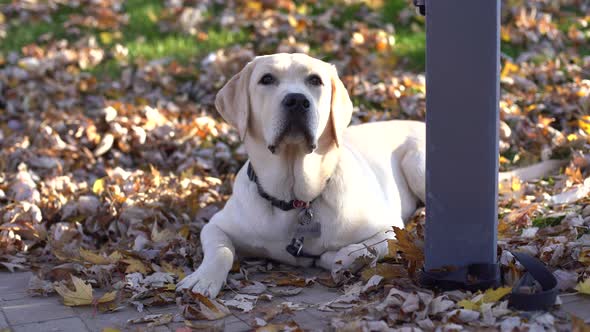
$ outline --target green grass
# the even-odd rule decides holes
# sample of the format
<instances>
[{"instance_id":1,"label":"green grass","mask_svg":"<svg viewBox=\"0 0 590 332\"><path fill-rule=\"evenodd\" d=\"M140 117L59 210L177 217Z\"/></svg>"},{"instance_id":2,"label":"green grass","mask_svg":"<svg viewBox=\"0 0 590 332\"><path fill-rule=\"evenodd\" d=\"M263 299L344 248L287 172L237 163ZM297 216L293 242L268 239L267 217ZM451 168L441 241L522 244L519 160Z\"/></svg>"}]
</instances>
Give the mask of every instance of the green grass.
<instances>
[{"instance_id":1,"label":"green grass","mask_svg":"<svg viewBox=\"0 0 590 332\"><path fill-rule=\"evenodd\" d=\"M420 18L411 19L409 26L402 25L399 19L399 15L402 10L406 8L413 9L413 4L408 0L384 0L382 8L376 9L381 11L381 19L387 23L392 23L395 29L395 35L396 42L393 48L393 52L398 59L400 63L413 70L422 71L425 69L425 43L424 20ZM364 5L361 3L355 3L348 5L344 5L342 1L334 0L322 1L312 12L316 15L320 14L332 6L344 6L341 14L332 18L331 22L338 28L344 27L347 22L356 21L363 21L363 17L358 14ZM370 26L372 22L365 22Z\"/></svg>"},{"instance_id":2,"label":"green grass","mask_svg":"<svg viewBox=\"0 0 590 332\"><path fill-rule=\"evenodd\" d=\"M542 228L547 227L553 227L559 225L561 222L565 217L565 215L560 215L562 216L542 217L538 217L532 220L532 226Z\"/></svg>"},{"instance_id":3,"label":"green grass","mask_svg":"<svg viewBox=\"0 0 590 332\"><path fill-rule=\"evenodd\" d=\"M175 32L161 32L156 19L163 8L163 0L127 0L124 6L124 10L129 16L129 23L121 28L121 39L114 38L106 47L119 43L128 48L129 52L129 59L131 63L137 60L150 60L162 58L172 58L184 63L207 52L233 44L246 42L247 36L245 32L235 32L222 29L214 26L209 28L205 31L208 36L207 40L201 41L194 36L187 34ZM51 18L51 22L38 22L31 24L14 26L9 29L6 39L2 40L0 47L0 52L19 51L24 46L38 41L40 36L49 32L55 37L52 39L68 38L63 25L68 19L71 14L80 12L80 10L61 5ZM89 70L94 74L101 76L117 76L121 69L119 64L114 60L108 60ZM87 29L81 33L93 33L100 42L100 33L105 31ZM114 36L112 32L107 32Z\"/></svg>"},{"instance_id":4,"label":"green grass","mask_svg":"<svg viewBox=\"0 0 590 332\"><path fill-rule=\"evenodd\" d=\"M383 9L382 16L385 21L393 23L395 28L396 43L394 47L394 51L399 57L407 60L410 68L416 70L423 71L425 68L426 54L425 56L426 42L426 38L424 26L424 21L420 16L411 21L409 26L399 24L399 14L403 9L408 7L413 8L413 5L408 0L390 0L385 2Z\"/></svg>"},{"instance_id":5,"label":"green grass","mask_svg":"<svg viewBox=\"0 0 590 332\"><path fill-rule=\"evenodd\" d=\"M51 22L39 21L34 21L27 24L21 24L10 27L7 33L7 37L0 42L0 51L4 52L15 51L19 51L24 46L36 42L40 36L47 33L51 33L54 39L64 38L66 35L63 25L67 20L70 15L79 11L78 9L64 6L59 6L59 8L55 14L51 18Z\"/></svg>"}]
</instances>

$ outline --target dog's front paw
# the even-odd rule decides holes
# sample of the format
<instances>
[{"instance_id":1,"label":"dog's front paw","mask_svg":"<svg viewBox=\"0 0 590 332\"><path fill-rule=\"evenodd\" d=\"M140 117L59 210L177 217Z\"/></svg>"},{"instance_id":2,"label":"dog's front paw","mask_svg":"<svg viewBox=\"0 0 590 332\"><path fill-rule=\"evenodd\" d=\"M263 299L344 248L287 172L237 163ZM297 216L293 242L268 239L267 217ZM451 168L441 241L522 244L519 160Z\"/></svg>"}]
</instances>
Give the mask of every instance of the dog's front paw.
<instances>
[{"instance_id":1,"label":"dog's front paw","mask_svg":"<svg viewBox=\"0 0 590 332\"><path fill-rule=\"evenodd\" d=\"M210 298L216 298L220 291L226 278L226 275L222 275L213 270L200 267L194 272L183 279L177 284L176 289L178 291L188 289L195 293L199 293Z\"/></svg>"},{"instance_id":2,"label":"dog's front paw","mask_svg":"<svg viewBox=\"0 0 590 332\"><path fill-rule=\"evenodd\" d=\"M336 283L343 281L348 274L355 273L367 265L373 264L376 260L376 255L371 248L367 248L364 244L352 244L340 249L336 254L332 266L331 273L332 277Z\"/></svg>"}]
</instances>

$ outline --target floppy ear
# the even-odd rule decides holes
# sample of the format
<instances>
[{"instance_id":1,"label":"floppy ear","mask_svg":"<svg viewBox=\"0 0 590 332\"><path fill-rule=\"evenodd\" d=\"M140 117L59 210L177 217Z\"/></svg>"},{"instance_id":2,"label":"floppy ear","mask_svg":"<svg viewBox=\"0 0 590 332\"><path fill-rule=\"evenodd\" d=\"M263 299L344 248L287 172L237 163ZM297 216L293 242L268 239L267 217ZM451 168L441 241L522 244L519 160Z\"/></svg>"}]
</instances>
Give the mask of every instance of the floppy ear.
<instances>
[{"instance_id":1,"label":"floppy ear","mask_svg":"<svg viewBox=\"0 0 590 332\"><path fill-rule=\"evenodd\" d=\"M339 147L342 141L342 136L344 131L350 122L352 117L353 105L345 86L339 78L335 67L333 67L333 74L331 80L332 89L330 118L335 138L336 145Z\"/></svg>"},{"instance_id":2,"label":"floppy ear","mask_svg":"<svg viewBox=\"0 0 590 332\"><path fill-rule=\"evenodd\" d=\"M216 96L215 103L216 108L222 117L231 125L238 129L239 134L242 141L244 140L248 126L250 110L249 83L253 66L251 61L239 73L232 77L218 93Z\"/></svg>"}]
</instances>

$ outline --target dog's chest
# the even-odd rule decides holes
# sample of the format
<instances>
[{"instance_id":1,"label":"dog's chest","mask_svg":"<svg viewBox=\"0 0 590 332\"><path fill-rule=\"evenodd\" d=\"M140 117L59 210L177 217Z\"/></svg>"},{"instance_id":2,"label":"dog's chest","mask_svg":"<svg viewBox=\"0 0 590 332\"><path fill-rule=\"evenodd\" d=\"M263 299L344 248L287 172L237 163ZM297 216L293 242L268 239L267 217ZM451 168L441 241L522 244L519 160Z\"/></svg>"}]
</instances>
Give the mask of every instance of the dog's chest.
<instances>
[{"instance_id":1,"label":"dog's chest","mask_svg":"<svg viewBox=\"0 0 590 332\"><path fill-rule=\"evenodd\" d=\"M272 207L268 201L257 197L248 202L249 209L245 209L243 217L248 219L239 230L233 230L233 241L240 254L246 255L271 257L275 259L294 264L296 259L287 252L286 248L299 234L304 236L303 251L308 254L319 255L327 251L335 251L349 244L360 242L387 228L391 223L390 219L392 214L391 208L386 205L381 193L369 187L365 189L354 188L364 192L366 202L359 202L355 195L348 191L340 191L339 187L327 188L323 194L310 205L312 215L310 223L319 224L320 232L312 231L301 233L299 214L303 213L303 209L296 209L289 211L285 211Z\"/></svg>"}]
</instances>

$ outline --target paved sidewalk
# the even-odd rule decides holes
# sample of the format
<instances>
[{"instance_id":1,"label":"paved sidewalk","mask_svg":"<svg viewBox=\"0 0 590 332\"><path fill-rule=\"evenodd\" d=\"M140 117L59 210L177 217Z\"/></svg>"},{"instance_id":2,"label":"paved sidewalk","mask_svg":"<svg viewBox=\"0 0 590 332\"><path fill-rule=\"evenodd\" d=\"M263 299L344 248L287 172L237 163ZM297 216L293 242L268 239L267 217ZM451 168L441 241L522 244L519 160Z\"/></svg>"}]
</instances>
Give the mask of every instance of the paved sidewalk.
<instances>
[{"instance_id":1,"label":"paved sidewalk","mask_svg":"<svg viewBox=\"0 0 590 332\"><path fill-rule=\"evenodd\" d=\"M184 326L182 315L179 307L175 305L146 308L143 313L137 312L132 306L127 306L123 310L111 313L98 313L91 307L67 307L62 304L59 296L54 294L48 297L30 297L26 291L31 272L10 273L0 272L0 332L7 328L15 332L66 332L101 331L105 328L112 328L124 331L155 331L159 332L172 331ZM295 296L284 297L276 296L272 302L258 303L253 311L259 312L287 301L297 304L310 304L326 302L339 296L335 290L320 286L305 287L302 292ZM291 314L278 316L273 322L288 321L293 320L306 330L323 330L327 328L333 314L319 311L311 308L300 311L295 311ZM209 327L213 330L232 331L247 331L252 330L254 325L252 313L242 313L238 310L232 310L232 314L223 320L211 322L206 320L202 322L203 327ZM165 325L147 328L147 324L127 324L127 320L143 317L149 314L165 314L169 313L175 316L174 322Z\"/></svg>"},{"instance_id":2,"label":"paved sidewalk","mask_svg":"<svg viewBox=\"0 0 590 332\"><path fill-rule=\"evenodd\" d=\"M173 331L184 325L180 310L176 305L148 308L142 313L137 312L133 307L129 306L122 310L112 313L97 313L90 307L80 307L72 308L64 306L57 295L46 297L30 297L26 291L31 272L9 273L0 272L0 332L8 331L21 332L66 332L101 331L105 328L112 328L124 331L154 331L158 332ZM253 311L263 314L266 308L274 307L283 302L290 302L294 304L314 304L326 302L340 296L336 290L317 285L307 287L298 295L286 297L276 296L272 302L259 303ZM312 308L308 308L301 311L295 311L291 314L278 316L273 322L288 321L292 320L305 330L326 330L334 313L322 312ZM252 313L242 313L232 309L232 314L223 320L212 322L202 322L203 327L207 327L211 330L244 331L252 330L254 325ZM590 323L590 297L584 297L576 295L566 295L561 297L564 309ZM168 314L175 315L174 322L165 325L147 328L147 324L127 324L127 320L143 317L149 314Z\"/></svg>"}]
</instances>

